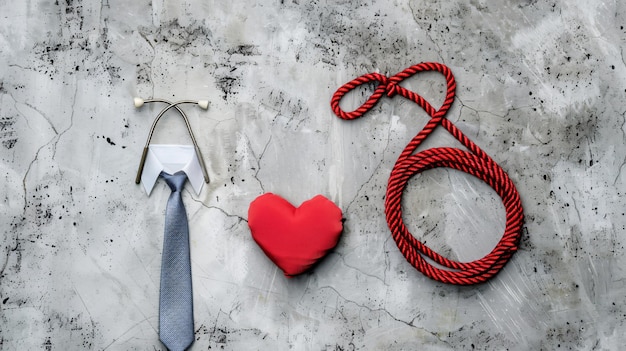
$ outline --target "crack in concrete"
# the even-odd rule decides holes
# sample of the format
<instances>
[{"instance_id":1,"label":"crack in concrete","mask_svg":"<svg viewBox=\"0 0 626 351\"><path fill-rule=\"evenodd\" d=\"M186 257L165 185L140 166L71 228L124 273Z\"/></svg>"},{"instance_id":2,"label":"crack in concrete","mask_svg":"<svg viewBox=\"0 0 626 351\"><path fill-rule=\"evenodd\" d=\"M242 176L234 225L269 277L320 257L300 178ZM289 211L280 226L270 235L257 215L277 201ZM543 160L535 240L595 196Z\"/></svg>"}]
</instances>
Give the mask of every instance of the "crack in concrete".
<instances>
[{"instance_id":1,"label":"crack in concrete","mask_svg":"<svg viewBox=\"0 0 626 351\"><path fill-rule=\"evenodd\" d=\"M76 82L74 92L72 104L71 106L70 123L68 127L59 133L57 133L56 140L54 141L53 148L52 159L54 160L56 156L56 152L57 146L62 136L66 133L73 127L74 123L74 119L76 103L76 100L78 88L78 82Z\"/></svg>"},{"instance_id":2,"label":"crack in concrete","mask_svg":"<svg viewBox=\"0 0 626 351\"><path fill-rule=\"evenodd\" d=\"M31 71L36 72L38 71L34 68L30 68L24 67L18 64L9 64L8 67L16 67L26 71Z\"/></svg>"},{"instance_id":3,"label":"crack in concrete","mask_svg":"<svg viewBox=\"0 0 626 351\"><path fill-rule=\"evenodd\" d=\"M373 170L371 174L366 181L361 184L354 197L348 204L346 208L346 212L350 212L350 208L357 199L362 190L373 178L381 167L385 160L385 155L388 150L391 138L392 123L390 121L388 128L386 144L382 151L381 155L382 155L380 160Z\"/></svg>"},{"instance_id":4,"label":"crack in concrete","mask_svg":"<svg viewBox=\"0 0 626 351\"><path fill-rule=\"evenodd\" d=\"M440 62L445 63L445 61L441 53L442 51L441 47L438 44L431 35L429 30L428 29L424 29L418 20L416 13L416 11L412 3L409 6L409 7L411 11L411 17L412 15L414 21L419 28L421 28L429 39L435 46L437 48L436 53L440 60Z\"/></svg>"},{"instance_id":5,"label":"crack in concrete","mask_svg":"<svg viewBox=\"0 0 626 351\"><path fill-rule=\"evenodd\" d=\"M145 319L143 319L132 325L126 330L122 333L116 338L112 338L114 339L101 350L105 351L110 348L115 345L115 343L123 337L130 332L136 327L141 324L149 320L149 317L145 316L145 314L138 309L144 318ZM155 332L153 333L158 334L158 331L154 328L153 328L151 323L150 322L151 329Z\"/></svg>"},{"instance_id":6,"label":"crack in concrete","mask_svg":"<svg viewBox=\"0 0 626 351\"><path fill-rule=\"evenodd\" d=\"M156 48L152 42L152 41L148 39L146 33L140 30L138 30L138 32L139 36L145 40L152 49L152 58L149 64L145 64L149 69L149 76L151 88L151 97L154 97L155 86L154 79L154 74L153 65L156 58Z\"/></svg>"},{"instance_id":7,"label":"crack in concrete","mask_svg":"<svg viewBox=\"0 0 626 351\"><path fill-rule=\"evenodd\" d=\"M365 272L357 267L351 265L347 263L346 264L345 258L343 255L337 252L330 253L333 254L337 255L340 259L342 261L343 265L360 273L366 276L370 277L379 281L384 285L386 286L390 286L385 282L384 278L381 278L373 274L372 274Z\"/></svg>"},{"instance_id":8,"label":"crack in concrete","mask_svg":"<svg viewBox=\"0 0 626 351\"><path fill-rule=\"evenodd\" d=\"M5 259L3 264L1 268L0 269L0 277L1 279L4 273L4 272L8 265L10 254L11 256L11 252L17 251L17 250L19 246L19 242L17 242L17 237L16 240L15 247L10 249L6 251Z\"/></svg>"},{"instance_id":9,"label":"crack in concrete","mask_svg":"<svg viewBox=\"0 0 626 351\"><path fill-rule=\"evenodd\" d=\"M109 0L104 0L100 2L100 7L98 15L98 23L100 24L104 23L106 28L106 22L108 18L106 16L103 20L103 11L104 7L106 7L110 9L110 5Z\"/></svg>"},{"instance_id":10,"label":"crack in concrete","mask_svg":"<svg viewBox=\"0 0 626 351\"><path fill-rule=\"evenodd\" d=\"M502 115L486 110L480 110L469 105L465 103L458 96L454 97L458 100L461 105L461 109L466 108L473 111L477 113L478 117L479 117L477 123L478 123L477 130L475 137L478 137L479 135L481 124L480 114L483 113L489 114L496 117L506 120L513 111L529 108L535 108L531 105L515 107L507 108L506 113ZM538 138L533 132L529 130L529 133L533 139L534 139L538 142L543 145L547 145L553 140L544 141Z\"/></svg>"},{"instance_id":11,"label":"crack in concrete","mask_svg":"<svg viewBox=\"0 0 626 351\"><path fill-rule=\"evenodd\" d=\"M387 282L387 273L390 271L391 267L391 260L389 256L389 250L384 249L387 247L389 240L393 237L389 234L385 240L383 244L383 246L385 261L384 259L385 268L383 272L383 281L385 285L389 285L385 282Z\"/></svg>"},{"instance_id":12,"label":"crack in concrete","mask_svg":"<svg viewBox=\"0 0 626 351\"><path fill-rule=\"evenodd\" d=\"M572 200L573 206L577 214L578 218L578 223L582 223L582 220L579 209L578 208L576 199L574 197L574 193L572 193Z\"/></svg>"},{"instance_id":13,"label":"crack in concrete","mask_svg":"<svg viewBox=\"0 0 626 351\"><path fill-rule=\"evenodd\" d=\"M68 130L65 130L60 134L48 116L34 106L26 102L21 103L36 112L46 121L55 135L52 137L37 149L35 156L30 162L22 179L22 187L24 195L23 214L25 218L28 204L27 195L28 195L27 184L27 179L35 162L39 161L39 155L42 149L48 146L52 143L55 143L53 149L53 158L56 151L56 142L58 142L58 138ZM13 101L13 106L20 116L24 119L27 126L32 129L28 120L24 115L23 111L21 111L18 105L19 102L14 98L12 94L8 93ZM77 87L74 96L74 101L77 93ZM23 69L25 69L18 65L12 65ZM18 236L15 240L19 240Z\"/></svg>"},{"instance_id":14,"label":"crack in concrete","mask_svg":"<svg viewBox=\"0 0 626 351\"><path fill-rule=\"evenodd\" d=\"M619 170L613 182L614 187L621 176L623 169L626 164L626 157L624 157L620 166L619 165ZM624 128L625 128L626 124L626 111L625 111L621 113L622 120L623 120L621 129L622 133L622 138L625 142L626 140L626 132Z\"/></svg>"},{"instance_id":15,"label":"crack in concrete","mask_svg":"<svg viewBox=\"0 0 626 351\"><path fill-rule=\"evenodd\" d=\"M209 335L208 343L209 342L210 344L211 340L218 329L218 327L217 326L220 318L220 314L224 313L220 307L216 316L214 325Z\"/></svg>"},{"instance_id":16,"label":"crack in concrete","mask_svg":"<svg viewBox=\"0 0 626 351\"><path fill-rule=\"evenodd\" d=\"M261 162L270 144L272 139L271 134L270 136L264 146L264 147L259 156L256 155L252 146L250 139L244 132L242 135L244 139L245 137L247 151L251 154L256 163L256 167L251 167L254 171L252 177L258 182L261 189L264 194L265 190L264 186L258 175L261 169Z\"/></svg>"},{"instance_id":17,"label":"crack in concrete","mask_svg":"<svg viewBox=\"0 0 626 351\"><path fill-rule=\"evenodd\" d=\"M88 307L82 296L74 284L72 284L72 287L74 291L78 297L85 310L86 311L92 326L92 332L95 336L95 331L93 327L95 326L95 322L91 313Z\"/></svg>"},{"instance_id":18,"label":"crack in concrete","mask_svg":"<svg viewBox=\"0 0 626 351\"><path fill-rule=\"evenodd\" d=\"M28 201L27 197L28 193L27 186L27 179L32 169L34 163L38 161L39 155L39 154L43 148L47 147L56 137L56 136L50 139L50 140L40 147L38 149L33 160L31 160L22 180L22 187L24 195L23 216L26 217L26 213L28 205Z\"/></svg>"},{"instance_id":19,"label":"crack in concrete","mask_svg":"<svg viewBox=\"0 0 626 351\"><path fill-rule=\"evenodd\" d=\"M349 299L345 297L338 292L334 287L328 286L322 286L318 290L328 289L333 291L340 298L349 303L356 305L357 307L365 309L371 312L381 312L387 314L391 318L396 321L403 324L415 329L420 330L433 336L438 340L446 345L451 346L449 342L441 338L438 333L434 332L422 327L417 326L413 324L417 317L417 316L412 319L408 322L396 317L390 312L385 308L373 308Z\"/></svg>"},{"instance_id":20,"label":"crack in concrete","mask_svg":"<svg viewBox=\"0 0 626 351\"><path fill-rule=\"evenodd\" d=\"M226 229L231 229L235 226L240 222L243 221L247 223L247 219L244 218L238 215L228 213L228 212L220 207L216 206L210 206L199 200L190 195L191 200L195 202L200 204L202 206L207 209L213 209L217 210L225 215L226 217L231 218L237 218L239 221L228 228ZM189 191L185 190L188 194L192 194Z\"/></svg>"},{"instance_id":21,"label":"crack in concrete","mask_svg":"<svg viewBox=\"0 0 626 351\"><path fill-rule=\"evenodd\" d=\"M257 158L256 154L251 146L249 138L248 138L246 134L246 138L248 139L248 146L252 154L256 161L257 165L255 172L253 176L256 179L260 186L263 193L265 193L265 189L262 182L259 178L258 175L261 169L261 162L272 140L272 136L269 137L260 155Z\"/></svg>"},{"instance_id":22,"label":"crack in concrete","mask_svg":"<svg viewBox=\"0 0 626 351\"><path fill-rule=\"evenodd\" d=\"M537 106L529 105L514 107L508 107L506 113L502 115L486 110L480 110L468 104L463 102L461 98L459 96L455 96L455 99L458 100L462 107L468 108L469 109L479 114L484 113L504 119L506 119L512 111L514 111L529 108L534 108Z\"/></svg>"},{"instance_id":23,"label":"crack in concrete","mask_svg":"<svg viewBox=\"0 0 626 351\"><path fill-rule=\"evenodd\" d=\"M8 94L10 95L14 102L14 107L16 110L25 121L26 125L32 130L32 126L30 124L28 120L25 116L23 111L20 109L18 104L22 104L33 110L39 114L48 124L50 128L51 128L55 135L59 134L56 128L48 116L43 112L33 105L27 102L20 102L15 99L12 94Z\"/></svg>"}]
</instances>

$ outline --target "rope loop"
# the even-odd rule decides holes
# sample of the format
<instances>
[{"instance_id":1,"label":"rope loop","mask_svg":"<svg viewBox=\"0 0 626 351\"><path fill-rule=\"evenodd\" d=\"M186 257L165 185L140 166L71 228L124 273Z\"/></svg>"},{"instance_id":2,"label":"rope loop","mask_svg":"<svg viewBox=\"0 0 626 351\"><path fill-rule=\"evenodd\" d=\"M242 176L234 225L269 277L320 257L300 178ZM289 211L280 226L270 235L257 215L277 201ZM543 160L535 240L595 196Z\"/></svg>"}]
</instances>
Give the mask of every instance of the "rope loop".
<instances>
[{"instance_id":1,"label":"rope loop","mask_svg":"<svg viewBox=\"0 0 626 351\"><path fill-rule=\"evenodd\" d=\"M387 86L388 78L385 76L378 73L370 73L357 78L345 84L336 91L331 100L331 107L335 114L341 118L350 120L360 117L375 105L376 105L380 98L387 90ZM371 82L378 82L379 84L371 96L360 106L356 110L349 112L343 111L339 106L339 102L344 96L347 93L361 85L366 84Z\"/></svg>"},{"instance_id":2,"label":"rope loop","mask_svg":"<svg viewBox=\"0 0 626 351\"><path fill-rule=\"evenodd\" d=\"M453 74L448 67L439 63L427 62L414 65L391 77L387 77L378 73L365 74L341 86L334 94L331 100L331 108L338 117L349 120L361 117L378 103L383 94L392 97L397 94L418 104L431 118L424 127L407 145L398 158L390 175L385 200L385 215L393 237L400 251L410 264L428 277L441 282L462 285L476 284L486 281L499 272L517 250L523 223L523 211L520 198L517 190L507 174L498 164L448 120L444 118L454 100L456 84ZM402 218L402 210L401 203L403 191L411 176L436 167L445 167L459 170L481 179L494 189L501 198L506 211L506 224L504 234L492 251L483 258L470 262L459 262L445 258L416 239L407 229ZM443 74L447 82L446 96L440 108L436 109L420 95L399 85L405 79L424 71L437 71ZM442 147L433 148L414 153L418 147L440 124L468 149L467 151L456 148ZM347 93L361 85L372 82L379 82L374 92L363 104L353 111L347 112L340 108L339 102ZM429 263L428 258L443 268Z\"/></svg>"}]
</instances>

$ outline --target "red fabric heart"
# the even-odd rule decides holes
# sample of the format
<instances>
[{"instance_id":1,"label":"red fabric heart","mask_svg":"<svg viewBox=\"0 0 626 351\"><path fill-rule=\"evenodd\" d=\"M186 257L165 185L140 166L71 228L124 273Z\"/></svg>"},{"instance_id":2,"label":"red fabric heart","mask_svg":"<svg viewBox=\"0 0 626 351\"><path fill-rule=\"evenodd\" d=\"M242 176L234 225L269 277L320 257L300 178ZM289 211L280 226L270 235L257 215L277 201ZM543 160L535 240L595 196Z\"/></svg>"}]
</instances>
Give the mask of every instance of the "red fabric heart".
<instances>
[{"instance_id":1,"label":"red fabric heart","mask_svg":"<svg viewBox=\"0 0 626 351\"><path fill-rule=\"evenodd\" d=\"M304 202L297 208L281 197L271 193L267 193L256 198L250 205L248 215L248 223L253 238L269 258L281 269L288 278L304 272L310 268L337 244L340 235L343 229L342 220L342 211L332 202L322 195L318 195L311 199Z\"/></svg>"}]
</instances>

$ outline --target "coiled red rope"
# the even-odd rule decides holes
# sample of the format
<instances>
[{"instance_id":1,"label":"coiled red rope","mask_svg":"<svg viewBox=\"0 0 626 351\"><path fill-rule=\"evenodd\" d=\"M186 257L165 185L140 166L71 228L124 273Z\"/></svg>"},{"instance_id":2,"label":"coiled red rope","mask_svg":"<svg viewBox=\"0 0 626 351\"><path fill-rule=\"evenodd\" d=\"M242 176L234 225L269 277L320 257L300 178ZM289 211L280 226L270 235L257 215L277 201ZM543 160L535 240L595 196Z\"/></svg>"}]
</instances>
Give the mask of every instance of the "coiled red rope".
<instances>
[{"instance_id":1,"label":"coiled red rope","mask_svg":"<svg viewBox=\"0 0 626 351\"><path fill-rule=\"evenodd\" d=\"M351 120L362 116L376 104L385 93L389 98L398 94L416 103L424 109L431 118L424 128L412 139L399 156L394 166L389 179L385 202L385 211L387 222L397 246L408 262L425 275L435 280L451 284L468 285L483 282L496 275L517 250L523 222L523 210L517 190L505 171L482 150L462 133L453 123L444 118L454 100L456 84L454 77L447 66L437 63L421 63L412 66L391 77L375 73L366 74L343 85L335 92L331 100L331 107L335 114L342 119ZM407 229L402 218L401 200L404 189L409 179L416 174L436 167L446 167L456 169L481 179L491 186L502 199L506 212L506 226L503 236L492 251L483 258L470 262L459 262L445 258L416 239ZM423 71L438 71L445 76L447 83L447 91L445 99L441 107L437 110L421 96L398 85L405 79ZM440 123L470 151L447 147L437 147L414 153L417 148ZM361 85L374 82L378 84L373 94L362 105L352 112L345 112L339 107L339 102L347 93ZM443 268L437 267L429 263L424 257L428 257Z\"/></svg>"}]
</instances>

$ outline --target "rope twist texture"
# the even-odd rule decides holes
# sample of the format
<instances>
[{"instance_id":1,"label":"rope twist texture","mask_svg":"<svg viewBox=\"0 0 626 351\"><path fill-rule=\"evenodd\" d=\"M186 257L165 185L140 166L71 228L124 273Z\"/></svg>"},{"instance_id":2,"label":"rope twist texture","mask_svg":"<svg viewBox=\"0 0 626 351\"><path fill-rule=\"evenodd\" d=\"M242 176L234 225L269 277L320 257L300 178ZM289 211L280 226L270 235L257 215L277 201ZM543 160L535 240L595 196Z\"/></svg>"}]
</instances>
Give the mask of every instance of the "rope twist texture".
<instances>
[{"instance_id":1,"label":"rope twist texture","mask_svg":"<svg viewBox=\"0 0 626 351\"><path fill-rule=\"evenodd\" d=\"M517 250L523 222L523 210L518 192L506 172L490 157L466 136L451 122L444 118L454 100L456 84L454 77L448 67L443 64L428 62L414 65L391 77L387 77L378 73L365 74L341 86L334 94L331 100L332 111L339 117L348 120L359 118L376 105L383 95L390 97L399 95L418 104L431 118L425 126L408 144L397 159L390 176L385 199L385 213L387 222L398 248L410 264L427 276L440 282L462 285L478 284L485 281L496 275ZM492 187L501 198L506 212L506 227L503 235L492 251L483 258L470 262L460 262L445 258L422 243L411 234L404 224L401 205L402 195L408 181L415 174L437 167L447 167L470 174L482 180ZM423 71L438 71L445 76L447 83L447 91L445 99L440 108L436 109L421 96L398 85L405 79ZM447 147L437 147L414 153L418 147L440 124L470 151ZM379 83L374 92L362 105L352 112L345 112L339 107L339 102L347 93L366 83ZM426 256L443 268L440 268L428 262Z\"/></svg>"}]
</instances>

